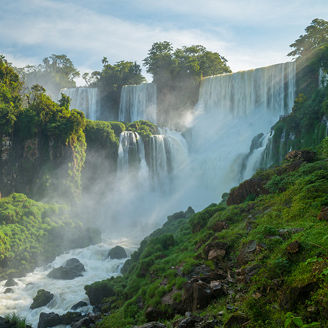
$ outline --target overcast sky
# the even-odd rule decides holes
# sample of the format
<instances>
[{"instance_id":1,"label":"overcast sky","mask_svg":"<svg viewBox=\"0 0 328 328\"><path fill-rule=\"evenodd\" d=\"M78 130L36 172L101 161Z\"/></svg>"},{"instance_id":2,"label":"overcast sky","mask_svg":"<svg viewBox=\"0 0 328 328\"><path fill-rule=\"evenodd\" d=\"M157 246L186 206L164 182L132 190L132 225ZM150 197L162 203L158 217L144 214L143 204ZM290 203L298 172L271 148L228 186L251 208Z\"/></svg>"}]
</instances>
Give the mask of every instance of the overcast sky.
<instances>
[{"instance_id":1,"label":"overcast sky","mask_svg":"<svg viewBox=\"0 0 328 328\"><path fill-rule=\"evenodd\" d=\"M0 51L16 66L40 63L43 58L53 54L66 54L82 72L102 69L101 60L105 55L111 63L121 60L136 61L141 64L152 44L157 41L171 41L176 48L185 45L202 44L212 51L217 51L228 59L228 63L233 71L259 67L289 60L286 55L289 51L289 46L304 30L314 18L322 18L328 20L328 0L186 0L184 5L180 0L0 0Z\"/></svg>"}]
</instances>

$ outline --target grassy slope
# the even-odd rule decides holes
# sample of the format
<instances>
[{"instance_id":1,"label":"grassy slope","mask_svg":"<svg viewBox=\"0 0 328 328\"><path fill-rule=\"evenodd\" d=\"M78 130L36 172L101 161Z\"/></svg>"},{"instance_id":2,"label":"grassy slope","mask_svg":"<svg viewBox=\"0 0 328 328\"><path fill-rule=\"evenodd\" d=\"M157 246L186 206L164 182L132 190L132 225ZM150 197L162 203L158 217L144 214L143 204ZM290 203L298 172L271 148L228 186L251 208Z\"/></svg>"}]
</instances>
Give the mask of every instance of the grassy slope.
<instances>
[{"instance_id":1,"label":"grassy slope","mask_svg":"<svg viewBox=\"0 0 328 328\"><path fill-rule=\"evenodd\" d=\"M162 297L175 289L174 299L179 302L182 296L182 288L193 268L202 263L213 269L224 268L231 271L230 294L213 301L211 305L200 311L201 315L224 312L222 321L226 321L233 311L227 311L227 304L247 315L250 321L247 327L283 327L287 313L292 312L294 316L300 316L304 322L320 321L323 326L328 325L327 311L328 307L328 261L327 257L328 241L327 221L318 221L317 216L323 207L328 206L328 162L322 159L312 163L304 163L296 171L291 171L289 163L281 167L257 173L257 177L263 181L270 193L238 205L214 204L189 218L172 218L161 228L143 241L139 250L132 255L132 260L125 266L125 276L101 282L114 288L116 296L112 298L112 314L105 317L98 327L128 327L136 323L146 322L145 313L149 306L158 309L162 320L172 319L175 314L172 306L161 304ZM227 253L222 261L208 261L204 255L204 248L214 240L222 241L228 244ZM260 247L248 257L246 263L239 264L238 256L250 241L256 241ZM241 272L254 264L259 264L260 271L247 282L241 279ZM288 254L287 247L290 243L297 240L300 244L300 250L294 254ZM228 228L216 233L213 228L219 221L224 221ZM310 285L310 290L305 292Z\"/></svg>"}]
</instances>

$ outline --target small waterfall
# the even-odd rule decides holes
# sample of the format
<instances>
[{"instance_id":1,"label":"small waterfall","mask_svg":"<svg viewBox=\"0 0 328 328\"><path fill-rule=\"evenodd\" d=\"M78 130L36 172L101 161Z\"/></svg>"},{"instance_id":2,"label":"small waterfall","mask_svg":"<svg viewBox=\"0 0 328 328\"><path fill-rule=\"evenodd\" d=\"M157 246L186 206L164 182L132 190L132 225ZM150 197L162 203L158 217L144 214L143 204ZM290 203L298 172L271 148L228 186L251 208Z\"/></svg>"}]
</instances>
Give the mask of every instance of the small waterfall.
<instances>
[{"instance_id":1,"label":"small waterfall","mask_svg":"<svg viewBox=\"0 0 328 328\"><path fill-rule=\"evenodd\" d=\"M295 94L295 81L296 65L294 61L246 71L209 77L202 80L200 91L199 101L196 107L196 113L192 129L191 164L195 182L195 187L199 194L203 196L202 206L210 201L218 201L221 194L240 182L241 177L245 179L250 177L258 167L263 152L270 139L270 129L279 120L280 116L290 113L294 102ZM252 154L249 153L253 138L262 133L261 141L257 149L252 149Z\"/></svg>"},{"instance_id":2,"label":"small waterfall","mask_svg":"<svg viewBox=\"0 0 328 328\"><path fill-rule=\"evenodd\" d=\"M69 88L63 89L59 92L65 94L71 98L71 102L70 107L83 111L87 119L96 120L98 115L98 88L90 88L82 87L80 88Z\"/></svg>"},{"instance_id":3,"label":"small waterfall","mask_svg":"<svg viewBox=\"0 0 328 328\"><path fill-rule=\"evenodd\" d=\"M142 140L138 133L130 131L123 131L120 135L119 145L118 152L118 172L126 172L130 169L144 170L146 167L145 153L143 141Z\"/></svg>"},{"instance_id":4,"label":"small waterfall","mask_svg":"<svg viewBox=\"0 0 328 328\"><path fill-rule=\"evenodd\" d=\"M139 85L129 85L123 86L121 93L119 112L119 121L132 122L138 120L148 120L156 124L156 112L157 102L156 85L152 83L143 83Z\"/></svg>"}]
</instances>

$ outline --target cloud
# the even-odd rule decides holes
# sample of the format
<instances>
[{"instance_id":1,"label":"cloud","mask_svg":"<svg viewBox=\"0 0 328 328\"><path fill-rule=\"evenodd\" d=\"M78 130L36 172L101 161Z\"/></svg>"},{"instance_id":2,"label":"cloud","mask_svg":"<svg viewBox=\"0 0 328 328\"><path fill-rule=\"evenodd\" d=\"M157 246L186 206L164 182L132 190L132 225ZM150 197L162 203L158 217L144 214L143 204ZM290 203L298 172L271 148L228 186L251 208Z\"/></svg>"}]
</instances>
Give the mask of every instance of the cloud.
<instances>
[{"instance_id":1,"label":"cloud","mask_svg":"<svg viewBox=\"0 0 328 328\"><path fill-rule=\"evenodd\" d=\"M22 63L26 64L25 60L31 58L31 63L40 62L42 58L53 53L66 53L82 71L100 69L102 56L106 56L112 62L123 60L135 60L141 64L153 42L167 40L172 42L175 47L194 44L201 44L213 51L217 51L228 59L233 71L271 64L287 60L284 54L288 52L288 46L302 31L286 40L288 33L284 33L284 24L296 24L316 12L322 12L324 1L315 0L309 5L303 0L290 0L287 4L280 0L273 1L255 0L246 1L240 0L225 1L221 0L204 0L201 4L195 0L189 0L187 5L173 0L159 1L144 0L122 1L126 8L128 4L135 17L142 13L153 19L133 19L126 13L117 14L113 0L108 2L100 0L87 6L84 1L24 0L9 1L5 0L0 13L0 46L4 52L10 55L16 65ZM291 19L296 15L301 15L299 20ZM277 28L268 30L270 23ZM245 26L258 29L245 30ZM166 19L156 20L162 15ZM302 27L309 23L310 19ZM280 45L285 42L285 46Z\"/></svg>"}]
</instances>

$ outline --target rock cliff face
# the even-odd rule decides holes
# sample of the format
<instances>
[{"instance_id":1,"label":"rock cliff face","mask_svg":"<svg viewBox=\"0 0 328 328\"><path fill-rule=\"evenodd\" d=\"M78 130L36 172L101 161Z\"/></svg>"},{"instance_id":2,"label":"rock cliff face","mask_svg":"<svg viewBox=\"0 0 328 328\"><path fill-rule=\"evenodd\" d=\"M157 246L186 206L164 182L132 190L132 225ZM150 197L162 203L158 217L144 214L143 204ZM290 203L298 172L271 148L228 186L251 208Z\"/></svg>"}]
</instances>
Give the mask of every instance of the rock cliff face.
<instances>
[{"instance_id":1,"label":"rock cliff face","mask_svg":"<svg viewBox=\"0 0 328 328\"><path fill-rule=\"evenodd\" d=\"M0 139L0 180L1 192L4 197L14 192L20 192L35 198L46 197L51 192L53 198L70 196L70 198L74 198L80 193L80 177L85 158L85 152L86 146L84 134L80 133L69 138L67 142L57 140L53 138L46 138L41 135L21 141L13 134L10 136L2 136Z\"/></svg>"}]
</instances>

